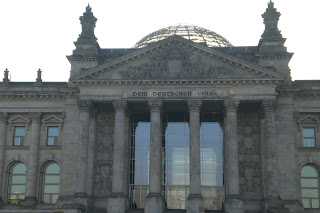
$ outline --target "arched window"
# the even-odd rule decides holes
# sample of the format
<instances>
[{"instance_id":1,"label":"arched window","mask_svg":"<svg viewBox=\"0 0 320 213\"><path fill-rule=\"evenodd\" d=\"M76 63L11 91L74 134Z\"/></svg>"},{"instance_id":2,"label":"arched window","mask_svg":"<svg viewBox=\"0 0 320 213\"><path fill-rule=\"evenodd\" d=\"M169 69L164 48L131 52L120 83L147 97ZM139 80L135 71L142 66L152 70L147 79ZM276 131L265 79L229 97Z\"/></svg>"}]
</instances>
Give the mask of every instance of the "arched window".
<instances>
[{"instance_id":1,"label":"arched window","mask_svg":"<svg viewBox=\"0 0 320 213\"><path fill-rule=\"evenodd\" d=\"M301 170L301 185L302 203L305 209L306 208L319 208L319 171L314 167L310 165L306 165L308 166L304 166Z\"/></svg>"},{"instance_id":2,"label":"arched window","mask_svg":"<svg viewBox=\"0 0 320 213\"><path fill-rule=\"evenodd\" d=\"M26 166L22 163L17 163L10 167L9 174L8 195L8 203L13 204L19 204L19 202L25 198L26 180Z\"/></svg>"},{"instance_id":3,"label":"arched window","mask_svg":"<svg viewBox=\"0 0 320 213\"><path fill-rule=\"evenodd\" d=\"M60 166L56 163L50 163L44 167L43 180L42 198L42 202L49 204L53 204L56 203L59 196L60 184Z\"/></svg>"}]
</instances>

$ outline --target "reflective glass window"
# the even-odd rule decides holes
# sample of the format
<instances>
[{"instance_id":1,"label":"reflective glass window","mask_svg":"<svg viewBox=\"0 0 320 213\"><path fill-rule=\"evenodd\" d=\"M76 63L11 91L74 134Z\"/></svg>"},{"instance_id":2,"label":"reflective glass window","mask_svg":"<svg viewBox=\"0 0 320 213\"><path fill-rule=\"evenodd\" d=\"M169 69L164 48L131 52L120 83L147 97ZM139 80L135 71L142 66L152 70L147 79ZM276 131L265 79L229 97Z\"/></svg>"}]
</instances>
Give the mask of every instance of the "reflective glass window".
<instances>
[{"instance_id":1,"label":"reflective glass window","mask_svg":"<svg viewBox=\"0 0 320 213\"><path fill-rule=\"evenodd\" d=\"M218 120L221 120L217 118L211 118L206 115L201 115L207 119L203 118L204 122L201 122L200 134L200 138L201 176L201 190L202 196L204 200L204 205L207 210L218 210L222 209L222 205L224 198L223 170L223 134L222 129Z\"/></svg>"},{"instance_id":2,"label":"reflective glass window","mask_svg":"<svg viewBox=\"0 0 320 213\"><path fill-rule=\"evenodd\" d=\"M164 162L163 167L164 174L163 175L163 191L168 210L169 209L186 209L186 201L189 194L190 175L189 170L189 126L188 122L168 122L164 123L165 133L164 135L163 152L164 157L163 162Z\"/></svg>"},{"instance_id":3,"label":"reflective glass window","mask_svg":"<svg viewBox=\"0 0 320 213\"><path fill-rule=\"evenodd\" d=\"M16 146L22 146L24 145L25 131L25 127L20 126L16 126L15 128L14 126L14 138L13 145Z\"/></svg>"},{"instance_id":4,"label":"reflective glass window","mask_svg":"<svg viewBox=\"0 0 320 213\"><path fill-rule=\"evenodd\" d=\"M59 196L60 186L60 166L56 163L50 163L44 168L43 183L42 201L45 203L49 204L53 204L56 203Z\"/></svg>"},{"instance_id":5,"label":"reflective glass window","mask_svg":"<svg viewBox=\"0 0 320 213\"><path fill-rule=\"evenodd\" d=\"M19 204L22 199L23 201L25 197L26 179L26 168L24 164L22 163L17 163L12 166L9 172L9 176L8 195L8 203L13 204Z\"/></svg>"},{"instance_id":6,"label":"reflective glass window","mask_svg":"<svg viewBox=\"0 0 320 213\"><path fill-rule=\"evenodd\" d=\"M315 147L315 128L311 127L303 127L303 143L304 147Z\"/></svg>"},{"instance_id":7,"label":"reflective glass window","mask_svg":"<svg viewBox=\"0 0 320 213\"><path fill-rule=\"evenodd\" d=\"M130 198L130 208L144 208L145 200L148 194L149 190L149 161L150 139L150 128L149 115L145 113L134 113L132 117L131 128L130 163L130 186L129 190Z\"/></svg>"},{"instance_id":8,"label":"reflective glass window","mask_svg":"<svg viewBox=\"0 0 320 213\"><path fill-rule=\"evenodd\" d=\"M60 127L54 126L50 126L49 128L48 126L47 133L47 145L50 146L57 146L58 144L59 128Z\"/></svg>"},{"instance_id":9,"label":"reflective glass window","mask_svg":"<svg viewBox=\"0 0 320 213\"><path fill-rule=\"evenodd\" d=\"M305 209L306 208L319 208L319 180L319 171L315 168L313 166L307 165L309 166L304 166L301 170L301 191L302 203Z\"/></svg>"}]
</instances>

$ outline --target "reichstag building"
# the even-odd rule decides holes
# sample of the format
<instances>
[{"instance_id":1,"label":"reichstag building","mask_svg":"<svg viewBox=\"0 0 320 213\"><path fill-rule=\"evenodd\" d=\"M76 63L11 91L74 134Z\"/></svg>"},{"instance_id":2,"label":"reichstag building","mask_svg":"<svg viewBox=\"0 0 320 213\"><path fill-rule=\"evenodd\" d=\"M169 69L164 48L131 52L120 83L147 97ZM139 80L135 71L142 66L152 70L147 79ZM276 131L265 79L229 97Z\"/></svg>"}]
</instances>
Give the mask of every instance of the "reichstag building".
<instances>
[{"instance_id":1,"label":"reichstag building","mask_svg":"<svg viewBox=\"0 0 320 213\"><path fill-rule=\"evenodd\" d=\"M148 213L176 212L197 213L211 212L240 213L286 213L319 212L320 132L320 81L310 80L292 81L288 64L293 54L288 52L284 45L285 40L277 27L280 15L271 0L262 16L265 29L258 44L254 46L240 47L234 46L225 38L212 31L192 25L171 26L152 33L141 39L132 49L115 49L101 48L94 33L96 19L89 4L81 17L82 32L75 43L75 50L67 58L72 65L69 82L42 82L40 69L35 82L11 82L8 77L9 70L4 70L4 78L0 85L0 194L1 200L0 213L18 212L29 213L123 213L143 212Z\"/></svg>"}]
</instances>

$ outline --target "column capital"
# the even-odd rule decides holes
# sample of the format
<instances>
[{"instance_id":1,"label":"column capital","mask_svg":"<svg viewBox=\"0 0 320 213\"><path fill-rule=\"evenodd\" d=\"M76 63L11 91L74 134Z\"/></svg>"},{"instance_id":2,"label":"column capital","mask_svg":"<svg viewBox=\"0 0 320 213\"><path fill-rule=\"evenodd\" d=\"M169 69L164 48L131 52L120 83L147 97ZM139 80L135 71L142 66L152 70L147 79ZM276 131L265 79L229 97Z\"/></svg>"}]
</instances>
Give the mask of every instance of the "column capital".
<instances>
[{"instance_id":1,"label":"column capital","mask_svg":"<svg viewBox=\"0 0 320 213\"><path fill-rule=\"evenodd\" d=\"M127 108L127 100L124 100L120 99L118 100L113 100L112 102L113 106L116 111L120 110L121 111L125 111Z\"/></svg>"},{"instance_id":2,"label":"column capital","mask_svg":"<svg viewBox=\"0 0 320 213\"><path fill-rule=\"evenodd\" d=\"M150 111L161 111L161 110L163 106L163 101L161 100L148 100L148 104Z\"/></svg>"},{"instance_id":3,"label":"column capital","mask_svg":"<svg viewBox=\"0 0 320 213\"><path fill-rule=\"evenodd\" d=\"M201 109L202 104L202 100L187 100L188 107L189 111L198 111L198 113Z\"/></svg>"},{"instance_id":4,"label":"column capital","mask_svg":"<svg viewBox=\"0 0 320 213\"><path fill-rule=\"evenodd\" d=\"M265 112L269 111L274 112L276 110L278 103L278 101L277 100L269 99L264 99L266 100L262 100L261 105Z\"/></svg>"},{"instance_id":5,"label":"column capital","mask_svg":"<svg viewBox=\"0 0 320 213\"><path fill-rule=\"evenodd\" d=\"M42 113L40 112L33 112L28 114L29 118L32 122L40 122L42 115Z\"/></svg>"},{"instance_id":6,"label":"column capital","mask_svg":"<svg viewBox=\"0 0 320 213\"><path fill-rule=\"evenodd\" d=\"M238 107L240 103L240 100L236 99L225 99L224 102L224 107L226 111L237 111Z\"/></svg>"},{"instance_id":7,"label":"column capital","mask_svg":"<svg viewBox=\"0 0 320 213\"><path fill-rule=\"evenodd\" d=\"M91 100L77 100L77 105L79 110L83 112L90 112L93 108L93 104Z\"/></svg>"},{"instance_id":8,"label":"column capital","mask_svg":"<svg viewBox=\"0 0 320 213\"><path fill-rule=\"evenodd\" d=\"M8 113L6 112L1 112L0 115L0 122L6 122L8 118Z\"/></svg>"}]
</instances>

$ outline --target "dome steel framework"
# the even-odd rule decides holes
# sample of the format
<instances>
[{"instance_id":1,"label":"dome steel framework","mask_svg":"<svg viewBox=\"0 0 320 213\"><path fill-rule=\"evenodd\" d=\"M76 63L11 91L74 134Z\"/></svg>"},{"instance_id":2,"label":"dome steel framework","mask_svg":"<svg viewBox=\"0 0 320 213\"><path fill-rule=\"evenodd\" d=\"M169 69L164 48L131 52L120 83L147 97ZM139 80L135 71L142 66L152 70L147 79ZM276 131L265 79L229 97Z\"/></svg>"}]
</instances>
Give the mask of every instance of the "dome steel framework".
<instances>
[{"instance_id":1,"label":"dome steel framework","mask_svg":"<svg viewBox=\"0 0 320 213\"><path fill-rule=\"evenodd\" d=\"M147 45L164 39L170 37L168 36L177 35L182 36L182 37L198 43L204 43L209 47L217 46L220 47L229 46L233 46L229 41L220 35L214 32L207 29L203 28L193 25L185 25L179 24L181 25L171 26L167 27L151 33L143 38L133 46L136 48L141 48L147 46Z\"/></svg>"}]
</instances>

